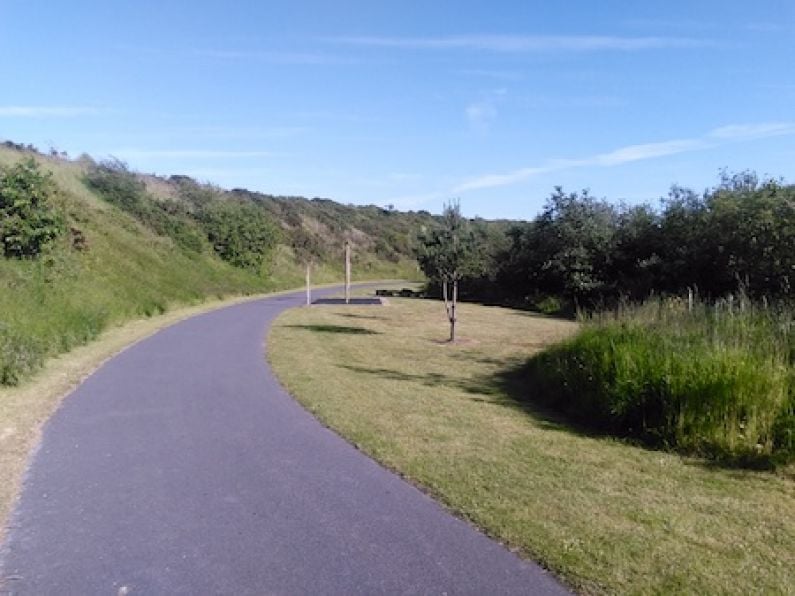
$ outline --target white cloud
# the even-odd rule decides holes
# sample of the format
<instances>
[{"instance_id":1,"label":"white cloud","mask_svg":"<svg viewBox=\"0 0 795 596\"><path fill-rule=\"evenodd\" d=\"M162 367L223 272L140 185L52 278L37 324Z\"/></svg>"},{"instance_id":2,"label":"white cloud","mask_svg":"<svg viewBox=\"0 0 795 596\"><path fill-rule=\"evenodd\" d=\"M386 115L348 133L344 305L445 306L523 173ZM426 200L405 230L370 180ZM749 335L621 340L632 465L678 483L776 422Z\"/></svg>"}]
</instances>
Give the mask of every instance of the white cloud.
<instances>
[{"instance_id":1,"label":"white cloud","mask_svg":"<svg viewBox=\"0 0 795 596\"><path fill-rule=\"evenodd\" d=\"M515 53L526 52L581 52L611 50L622 51L632 51L674 48L694 48L715 45L711 40L698 38L649 36L638 37L576 35L561 35L557 36L539 35L465 35L459 36L415 38L366 36L330 38L330 41L349 45L416 50L453 50L457 49Z\"/></svg>"},{"instance_id":2,"label":"white cloud","mask_svg":"<svg viewBox=\"0 0 795 596\"><path fill-rule=\"evenodd\" d=\"M465 114L470 127L477 132L482 133L486 133L490 129L492 122L497 118L497 110L495 105L490 100L484 100L469 104L465 110Z\"/></svg>"},{"instance_id":3,"label":"white cloud","mask_svg":"<svg viewBox=\"0 0 795 596\"><path fill-rule=\"evenodd\" d=\"M85 106L0 106L0 117L15 118L56 118L61 117L66 118L97 114L101 111L98 108Z\"/></svg>"}]
</instances>

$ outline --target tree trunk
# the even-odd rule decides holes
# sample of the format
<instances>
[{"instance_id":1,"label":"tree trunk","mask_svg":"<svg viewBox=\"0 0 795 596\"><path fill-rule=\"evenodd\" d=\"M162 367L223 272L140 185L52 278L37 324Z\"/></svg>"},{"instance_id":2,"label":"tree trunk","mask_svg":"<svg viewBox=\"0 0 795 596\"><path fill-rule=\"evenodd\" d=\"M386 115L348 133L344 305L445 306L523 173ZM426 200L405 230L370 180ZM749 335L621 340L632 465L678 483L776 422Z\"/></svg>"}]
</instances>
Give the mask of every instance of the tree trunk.
<instances>
[{"instance_id":1,"label":"tree trunk","mask_svg":"<svg viewBox=\"0 0 795 596\"><path fill-rule=\"evenodd\" d=\"M306 304L307 306L311 305L311 263L307 262L306 265L305 277L306 285Z\"/></svg>"}]
</instances>

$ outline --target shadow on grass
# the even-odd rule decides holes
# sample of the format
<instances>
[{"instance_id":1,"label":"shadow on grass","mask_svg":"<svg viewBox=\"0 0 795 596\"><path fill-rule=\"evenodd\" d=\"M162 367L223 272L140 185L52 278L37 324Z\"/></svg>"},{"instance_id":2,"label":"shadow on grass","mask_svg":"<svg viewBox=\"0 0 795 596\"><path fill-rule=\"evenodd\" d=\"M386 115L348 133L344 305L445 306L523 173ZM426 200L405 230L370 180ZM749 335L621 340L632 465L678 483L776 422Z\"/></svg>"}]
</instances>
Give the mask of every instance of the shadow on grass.
<instances>
[{"instance_id":1,"label":"shadow on grass","mask_svg":"<svg viewBox=\"0 0 795 596\"><path fill-rule=\"evenodd\" d=\"M684 463L706 469L735 470L739 476L751 472L766 472L779 467L774 460L766 456L742 455L718 452L704 453L677 449L651 437L644 437L616 431L601 424L599 420L586 418L574 412L561 410L563 404L555 406L555 398L543 389L539 380L535 376L533 360L517 359L506 362L501 362L491 358L477 356L471 360L489 365L498 365L496 372L470 378L460 378L450 374L405 372L383 368L372 368L343 364L344 369L359 374L431 387L450 387L469 394L472 401L485 406L506 408L527 415L539 428L592 439L605 438L616 440L628 446L650 452L674 454L681 456ZM788 468L795 476L795 465Z\"/></svg>"},{"instance_id":2,"label":"shadow on grass","mask_svg":"<svg viewBox=\"0 0 795 596\"><path fill-rule=\"evenodd\" d=\"M429 387L451 387L462 391L472 396L471 400L476 403L518 411L530 417L542 429L566 432L582 436L598 436L586 428L570 422L555 412L540 405L527 398L526 388L522 383L521 372L525 367L514 361L511 365L493 374L468 379L464 379L440 373L409 373L383 368L371 368L344 364L340 367L355 373L374 376L383 379L419 384ZM497 361L491 359L482 359L491 364Z\"/></svg>"},{"instance_id":3,"label":"shadow on grass","mask_svg":"<svg viewBox=\"0 0 795 596\"><path fill-rule=\"evenodd\" d=\"M459 303L464 304L473 304L482 306L503 308L515 316L572 322L577 321L577 315L576 311L569 309L565 309L555 312L543 312L515 302L483 299L477 299L470 297L459 298ZM441 296L433 295L429 295L418 299L438 302L442 302Z\"/></svg>"},{"instance_id":4,"label":"shadow on grass","mask_svg":"<svg viewBox=\"0 0 795 596\"><path fill-rule=\"evenodd\" d=\"M353 319L362 320L385 320L385 317L378 316L374 315L365 315L350 313L339 313L337 316Z\"/></svg>"},{"instance_id":5,"label":"shadow on grass","mask_svg":"<svg viewBox=\"0 0 795 596\"><path fill-rule=\"evenodd\" d=\"M341 334L358 335L377 335L381 333L363 327L347 326L324 324L315 324L299 325L295 324L293 325L285 325L286 328L301 329L317 333Z\"/></svg>"},{"instance_id":6,"label":"shadow on grass","mask_svg":"<svg viewBox=\"0 0 795 596\"><path fill-rule=\"evenodd\" d=\"M527 361L513 360L494 373L468 379L464 379L441 373L411 373L382 368L371 368L346 364L340 367L355 373L384 379L418 384L428 387L451 387L471 395L471 401L486 406L504 408L527 415L538 428L585 438L617 440L630 447L650 452L660 452L680 455L686 464L709 469L736 470L738 474L745 474L750 471L767 472L772 468L769 461L757 459L742 459L722 457L718 454L712 457L692 453L680 452L662 445L652 444L637 437L609 431L595 423L561 411L549 405L549 399L542 398L532 376L532 368ZM488 363L493 363L492 359L482 359Z\"/></svg>"}]
</instances>

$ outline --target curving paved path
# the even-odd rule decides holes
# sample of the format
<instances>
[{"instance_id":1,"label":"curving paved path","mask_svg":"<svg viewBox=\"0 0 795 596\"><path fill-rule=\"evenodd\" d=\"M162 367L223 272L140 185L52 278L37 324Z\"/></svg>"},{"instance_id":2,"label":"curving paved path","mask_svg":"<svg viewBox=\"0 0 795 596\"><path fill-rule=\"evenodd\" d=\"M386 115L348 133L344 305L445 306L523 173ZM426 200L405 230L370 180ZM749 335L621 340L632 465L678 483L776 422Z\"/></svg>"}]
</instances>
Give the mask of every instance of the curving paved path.
<instances>
[{"instance_id":1,"label":"curving paved path","mask_svg":"<svg viewBox=\"0 0 795 596\"><path fill-rule=\"evenodd\" d=\"M424 494L384 469L319 424L283 391L263 361L263 341L269 324L283 309L301 304L301 294L266 298L201 315L169 327L116 356L90 377L66 400L46 427L40 448L33 458L0 560L1 590L16 594L450 594L560 594L566 591L539 567L524 561L449 514Z\"/></svg>"}]
</instances>

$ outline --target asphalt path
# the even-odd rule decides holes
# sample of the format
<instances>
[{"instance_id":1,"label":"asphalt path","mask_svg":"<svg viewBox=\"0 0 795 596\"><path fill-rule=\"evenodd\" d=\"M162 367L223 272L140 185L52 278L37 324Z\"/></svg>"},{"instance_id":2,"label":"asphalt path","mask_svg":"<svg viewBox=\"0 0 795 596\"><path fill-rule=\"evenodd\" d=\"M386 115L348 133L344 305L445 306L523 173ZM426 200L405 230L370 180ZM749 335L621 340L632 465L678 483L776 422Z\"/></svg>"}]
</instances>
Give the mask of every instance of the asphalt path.
<instances>
[{"instance_id":1,"label":"asphalt path","mask_svg":"<svg viewBox=\"0 0 795 596\"><path fill-rule=\"evenodd\" d=\"M561 594L567 591L537 565L524 561L449 513L424 494L370 459L320 424L283 391L265 362L263 345L271 321L284 309L302 304L303 294L269 297L196 316L161 331L111 359L68 396L44 429L42 441L32 460L0 554L0 592L43 595L195 594Z\"/></svg>"}]
</instances>

